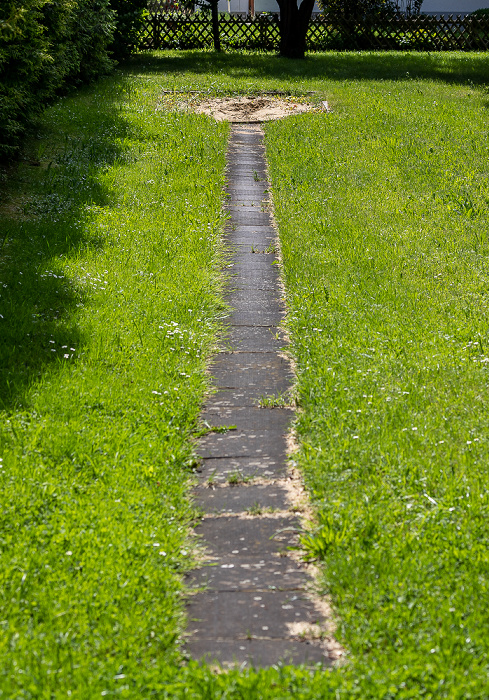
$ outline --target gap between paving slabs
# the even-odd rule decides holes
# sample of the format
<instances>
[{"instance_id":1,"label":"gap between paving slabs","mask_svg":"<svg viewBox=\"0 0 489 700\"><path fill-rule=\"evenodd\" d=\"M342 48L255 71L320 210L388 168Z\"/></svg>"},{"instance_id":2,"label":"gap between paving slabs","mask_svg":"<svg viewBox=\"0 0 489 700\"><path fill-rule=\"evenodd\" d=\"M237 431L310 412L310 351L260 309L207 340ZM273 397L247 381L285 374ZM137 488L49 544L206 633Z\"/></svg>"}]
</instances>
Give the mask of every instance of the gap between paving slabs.
<instances>
[{"instance_id":1,"label":"gap between paving slabs","mask_svg":"<svg viewBox=\"0 0 489 700\"><path fill-rule=\"evenodd\" d=\"M226 667L237 666L267 667L282 662L286 663L330 666L342 656L342 649L334 639L330 607L313 596L310 568L303 563L297 551L301 521L293 507L301 481L291 478L287 465L287 436L294 413L289 407L259 407L262 396L286 396L294 379L290 366L279 350L285 345L279 328L284 314L276 252L278 245L275 227L266 202L268 186L262 128L254 124L233 124L228 149L227 188L230 219L225 236L234 253L227 296L231 311L225 350L215 357L211 368L217 390L207 401L200 418L210 426L234 426L226 432L212 431L199 440L198 449L202 462L194 498L205 514L196 529L205 547L205 557L200 566L189 574L187 582L193 592L186 605L189 621L186 648L190 657Z\"/></svg>"}]
</instances>

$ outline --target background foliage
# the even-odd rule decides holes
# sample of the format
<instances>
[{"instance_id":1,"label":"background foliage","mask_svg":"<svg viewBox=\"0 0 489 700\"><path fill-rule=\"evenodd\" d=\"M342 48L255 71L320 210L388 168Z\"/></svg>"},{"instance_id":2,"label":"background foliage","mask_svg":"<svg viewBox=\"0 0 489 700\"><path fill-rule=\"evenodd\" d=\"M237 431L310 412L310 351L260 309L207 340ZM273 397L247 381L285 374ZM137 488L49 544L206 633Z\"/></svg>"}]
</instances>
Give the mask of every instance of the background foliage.
<instances>
[{"instance_id":1,"label":"background foliage","mask_svg":"<svg viewBox=\"0 0 489 700\"><path fill-rule=\"evenodd\" d=\"M344 18L359 19L366 18L392 16L400 12L411 14L418 14L420 10L423 0L321 0L320 4L321 8L331 16L338 16Z\"/></svg>"},{"instance_id":2,"label":"background foliage","mask_svg":"<svg viewBox=\"0 0 489 700\"><path fill-rule=\"evenodd\" d=\"M7 0L0 5L0 159L11 157L17 152L23 134L42 109L62 87L88 82L110 71L114 64L113 58L120 59L128 55L133 47L144 11L145 0Z\"/></svg>"},{"instance_id":3,"label":"background foliage","mask_svg":"<svg viewBox=\"0 0 489 700\"><path fill-rule=\"evenodd\" d=\"M136 46L143 19L146 12L147 0L109 0L110 6L116 13L116 25L111 49L115 58L118 59L127 58Z\"/></svg>"}]
</instances>

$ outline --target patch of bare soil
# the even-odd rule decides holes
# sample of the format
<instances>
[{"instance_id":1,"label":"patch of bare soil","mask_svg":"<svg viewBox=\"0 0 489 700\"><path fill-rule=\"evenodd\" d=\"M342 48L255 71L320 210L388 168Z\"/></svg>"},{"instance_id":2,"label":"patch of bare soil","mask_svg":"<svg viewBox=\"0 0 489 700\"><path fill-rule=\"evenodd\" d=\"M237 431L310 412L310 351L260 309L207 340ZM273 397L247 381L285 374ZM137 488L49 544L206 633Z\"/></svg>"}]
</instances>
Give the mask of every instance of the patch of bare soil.
<instances>
[{"instance_id":1,"label":"patch of bare soil","mask_svg":"<svg viewBox=\"0 0 489 700\"><path fill-rule=\"evenodd\" d=\"M272 96L242 96L240 97L228 97L207 99L194 106L194 111L214 117L217 121L244 122L262 122L311 111L318 108L311 104Z\"/></svg>"}]
</instances>

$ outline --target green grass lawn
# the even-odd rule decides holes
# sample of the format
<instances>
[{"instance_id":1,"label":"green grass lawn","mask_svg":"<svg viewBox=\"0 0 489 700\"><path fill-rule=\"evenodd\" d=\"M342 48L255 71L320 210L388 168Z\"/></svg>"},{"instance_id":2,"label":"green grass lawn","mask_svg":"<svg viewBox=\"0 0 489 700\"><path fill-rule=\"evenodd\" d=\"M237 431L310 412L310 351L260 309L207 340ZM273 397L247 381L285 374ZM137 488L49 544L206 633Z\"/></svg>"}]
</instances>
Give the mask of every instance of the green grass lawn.
<instances>
[{"instance_id":1,"label":"green grass lawn","mask_svg":"<svg viewBox=\"0 0 489 700\"><path fill-rule=\"evenodd\" d=\"M158 687L162 667L178 657L178 636L181 630L181 570L188 563L187 528L192 512L187 499L192 452L189 440L207 381L203 371L212 345L217 318L223 311L220 290L223 167L227 128L202 117L155 113L156 92L122 75L59 102L45 114L38 139L29 144L29 161L11 173L10 206L3 209L2 230L4 237L1 271L1 495L1 586L0 697L10 698L93 697L131 685Z\"/></svg>"},{"instance_id":2,"label":"green grass lawn","mask_svg":"<svg viewBox=\"0 0 489 700\"><path fill-rule=\"evenodd\" d=\"M298 426L302 447L299 459L318 511L317 528L306 541L312 554L324 560L324 590L331 592L340 621L339 632L351 656L355 676L363 675L374 697L487 697L489 693L488 663L489 465L489 264L489 125L486 93L470 86L411 79L402 81L356 82L332 86L335 112L268 125L267 144L290 310L289 323L298 370L298 391L301 410Z\"/></svg>"},{"instance_id":3,"label":"green grass lawn","mask_svg":"<svg viewBox=\"0 0 489 700\"><path fill-rule=\"evenodd\" d=\"M139 56L109 79L60 101L47 112L19 167L10 171L0 212L1 456L0 698L130 697L185 698L484 698L488 696L488 554L487 329L489 162L488 92L489 59L486 54L318 54L298 63L265 55L164 52ZM305 541L310 556L322 560L322 591L332 596L338 617L338 636L348 650L348 665L328 673L289 668L221 674L182 661L178 644L183 627L181 574L189 564L188 525L194 513L187 499L192 460L191 437L207 380L204 370L223 312L220 277L223 173L227 128L204 117L157 110L160 91L171 88L231 93L274 88L329 100L333 113L303 115L266 126L266 139L290 313L288 321L298 372L300 464L317 512L315 527Z\"/></svg>"}]
</instances>

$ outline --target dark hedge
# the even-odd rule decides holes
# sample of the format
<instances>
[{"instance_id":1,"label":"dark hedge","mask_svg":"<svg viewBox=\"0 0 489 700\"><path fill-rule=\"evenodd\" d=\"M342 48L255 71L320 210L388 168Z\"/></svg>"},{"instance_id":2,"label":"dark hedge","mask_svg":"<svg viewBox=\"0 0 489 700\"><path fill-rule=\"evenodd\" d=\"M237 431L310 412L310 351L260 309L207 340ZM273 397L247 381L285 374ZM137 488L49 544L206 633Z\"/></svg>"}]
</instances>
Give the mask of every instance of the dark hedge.
<instances>
[{"instance_id":1,"label":"dark hedge","mask_svg":"<svg viewBox=\"0 0 489 700\"><path fill-rule=\"evenodd\" d=\"M113 41L110 48L115 58L119 60L127 57L136 47L138 43L139 35L144 15L147 11L148 0L110 0L110 6L115 11L117 19L116 24Z\"/></svg>"},{"instance_id":2,"label":"dark hedge","mask_svg":"<svg viewBox=\"0 0 489 700\"><path fill-rule=\"evenodd\" d=\"M61 89L85 83L111 71L116 59L126 57L133 49L147 0L1 0L0 7L0 160L5 161L17 153L23 136L38 114Z\"/></svg>"}]
</instances>

